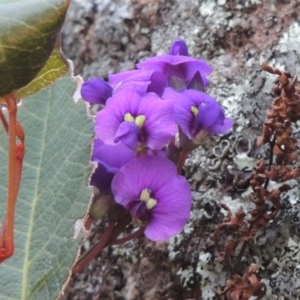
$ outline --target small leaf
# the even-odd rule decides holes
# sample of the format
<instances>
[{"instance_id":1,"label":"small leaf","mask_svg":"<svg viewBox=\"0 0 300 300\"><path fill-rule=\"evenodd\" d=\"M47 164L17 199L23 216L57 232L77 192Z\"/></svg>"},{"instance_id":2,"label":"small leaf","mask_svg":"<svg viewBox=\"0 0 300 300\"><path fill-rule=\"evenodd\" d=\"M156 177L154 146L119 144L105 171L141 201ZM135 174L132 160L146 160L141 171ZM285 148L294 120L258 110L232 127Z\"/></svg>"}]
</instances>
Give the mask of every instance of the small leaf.
<instances>
[{"instance_id":1,"label":"small leaf","mask_svg":"<svg viewBox=\"0 0 300 300\"><path fill-rule=\"evenodd\" d=\"M87 115L86 104L82 101L74 102L72 97L77 85L69 73L53 84L26 99L18 109L18 118L23 126L26 134L26 152L23 168L22 178L16 210L15 245L15 254L0 266L0 300L16 299L25 300L55 299L67 278L77 252L80 239L73 240L75 221L83 217L87 209L91 193L88 183L91 167L89 162L93 129L93 122ZM0 202L0 220L2 221L6 209L5 202L7 175L7 134L3 131L0 135L0 192L2 196Z\"/></svg>"},{"instance_id":2,"label":"small leaf","mask_svg":"<svg viewBox=\"0 0 300 300\"><path fill-rule=\"evenodd\" d=\"M24 0L22 1L10 1L7 3L0 2L0 96L4 96L27 85L38 73L46 63L54 47L59 30L63 23L70 0Z\"/></svg>"}]
</instances>

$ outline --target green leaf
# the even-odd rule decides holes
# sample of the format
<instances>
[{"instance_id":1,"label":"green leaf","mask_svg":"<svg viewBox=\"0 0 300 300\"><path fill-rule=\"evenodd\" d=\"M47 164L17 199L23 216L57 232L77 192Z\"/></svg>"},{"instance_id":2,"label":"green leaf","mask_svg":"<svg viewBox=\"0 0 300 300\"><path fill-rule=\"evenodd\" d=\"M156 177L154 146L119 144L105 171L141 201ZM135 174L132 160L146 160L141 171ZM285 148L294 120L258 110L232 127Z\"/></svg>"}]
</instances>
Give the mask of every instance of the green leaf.
<instances>
[{"instance_id":1,"label":"green leaf","mask_svg":"<svg viewBox=\"0 0 300 300\"><path fill-rule=\"evenodd\" d=\"M67 73L69 69L69 64L61 51L59 43L58 42L56 46L53 50L49 58L44 66L33 80L28 84L24 87L14 92L16 99L21 99L33 94L53 83L53 82Z\"/></svg>"},{"instance_id":2,"label":"green leaf","mask_svg":"<svg viewBox=\"0 0 300 300\"><path fill-rule=\"evenodd\" d=\"M23 87L29 83L38 73L46 63L54 47L60 27L62 26L69 4L69 0L24 0L22 1L14 1L7 3L0 2L0 96L3 96Z\"/></svg>"},{"instance_id":3,"label":"green leaf","mask_svg":"<svg viewBox=\"0 0 300 300\"><path fill-rule=\"evenodd\" d=\"M12 3L15 2L21 2L24 0L0 0L0 4Z\"/></svg>"},{"instance_id":4,"label":"green leaf","mask_svg":"<svg viewBox=\"0 0 300 300\"><path fill-rule=\"evenodd\" d=\"M18 110L18 118L23 126L26 134L26 153L23 168L22 179L16 209L15 246L15 254L9 259L0 265L0 300L51 300L56 298L68 276L70 268L75 259L81 239L73 240L74 224L76 220L83 217L87 209L91 193L88 183L88 178L91 171L91 167L89 162L93 129L93 122L87 115L86 104L82 101L74 102L72 96L76 88L76 83L68 73L53 84L34 95L26 98ZM2 196L0 204L0 217L2 222L4 216L7 175L7 136L3 131L0 135L0 192Z\"/></svg>"}]
</instances>

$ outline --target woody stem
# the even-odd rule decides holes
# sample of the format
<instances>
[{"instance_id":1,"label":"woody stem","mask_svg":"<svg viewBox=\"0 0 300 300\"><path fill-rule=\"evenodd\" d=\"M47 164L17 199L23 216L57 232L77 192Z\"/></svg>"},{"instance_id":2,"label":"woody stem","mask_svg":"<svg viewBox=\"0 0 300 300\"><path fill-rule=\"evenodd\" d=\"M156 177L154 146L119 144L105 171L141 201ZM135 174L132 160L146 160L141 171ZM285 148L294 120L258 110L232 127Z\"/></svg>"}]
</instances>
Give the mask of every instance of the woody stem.
<instances>
[{"instance_id":1,"label":"woody stem","mask_svg":"<svg viewBox=\"0 0 300 300\"><path fill-rule=\"evenodd\" d=\"M274 133L273 139L269 141L270 151L270 153L268 165L268 169L270 172L271 167L273 163L273 149L275 145L276 139L276 130ZM268 176L264 184L264 188L267 189L270 179L269 180Z\"/></svg>"},{"instance_id":2,"label":"woody stem","mask_svg":"<svg viewBox=\"0 0 300 300\"><path fill-rule=\"evenodd\" d=\"M248 244L248 242L246 241L244 241L241 248L240 252L236 260L233 269L232 267L231 275L232 275L236 274L238 266L240 263L245 251Z\"/></svg>"}]
</instances>

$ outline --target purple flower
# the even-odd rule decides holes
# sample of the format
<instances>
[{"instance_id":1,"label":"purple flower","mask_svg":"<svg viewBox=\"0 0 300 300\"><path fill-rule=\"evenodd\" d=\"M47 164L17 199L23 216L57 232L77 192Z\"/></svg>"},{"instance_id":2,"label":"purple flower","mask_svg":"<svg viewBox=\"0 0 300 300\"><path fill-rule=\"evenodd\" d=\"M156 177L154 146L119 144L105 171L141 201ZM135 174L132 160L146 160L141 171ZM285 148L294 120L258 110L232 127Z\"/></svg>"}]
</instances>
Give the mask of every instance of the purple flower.
<instances>
[{"instance_id":1,"label":"purple flower","mask_svg":"<svg viewBox=\"0 0 300 300\"><path fill-rule=\"evenodd\" d=\"M81 95L83 99L84 100L92 104L100 104L105 105L106 102L108 98L112 96L112 87L104 81L100 79L96 78L94 78L87 81L82 85L81 90Z\"/></svg>"},{"instance_id":2,"label":"purple flower","mask_svg":"<svg viewBox=\"0 0 300 300\"><path fill-rule=\"evenodd\" d=\"M135 158L135 153L131 151L128 147L121 143L113 145L108 145L104 144L101 140L95 138L94 143L93 152L91 160L98 163L98 165L91 177L90 184L98 188L100 191L105 192L109 191L110 189L111 182L116 172L124 165L128 162Z\"/></svg>"},{"instance_id":3,"label":"purple flower","mask_svg":"<svg viewBox=\"0 0 300 300\"><path fill-rule=\"evenodd\" d=\"M188 48L184 40L180 39L177 39L171 46L169 50L169 55L179 55L188 56Z\"/></svg>"},{"instance_id":4,"label":"purple flower","mask_svg":"<svg viewBox=\"0 0 300 300\"><path fill-rule=\"evenodd\" d=\"M100 139L94 139L94 146L91 160L94 162L98 162L104 165L107 170L112 173L116 173L122 166L134 158L135 158L135 153L123 144L121 143L110 145L104 144Z\"/></svg>"},{"instance_id":5,"label":"purple flower","mask_svg":"<svg viewBox=\"0 0 300 300\"><path fill-rule=\"evenodd\" d=\"M110 75L109 80L110 85L114 88L114 93L129 88L134 89L142 95L148 92L153 92L161 97L166 87L172 87L179 91L186 89L192 89L203 90L208 84L207 76L212 72L212 68L206 64L203 60L196 59L188 56L188 49L184 40L178 39L172 44L168 55L156 56L136 65L139 70L133 70L116 74Z\"/></svg>"},{"instance_id":6,"label":"purple flower","mask_svg":"<svg viewBox=\"0 0 300 300\"><path fill-rule=\"evenodd\" d=\"M109 193L111 190L111 183L115 174L113 173L108 172L104 165L100 163L98 163L96 168L91 176L90 181L90 185L95 187L100 191L105 194L105 193Z\"/></svg>"},{"instance_id":7,"label":"purple flower","mask_svg":"<svg viewBox=\"0 0 300 300\"><path fill-rule=\"evenodd\" d=\"M130 89L134 88L137 92L143 95L148 92L153 92L160 96L162 95L165 88L167 84L167 80L164 74L153 70L132 70L130 71L109 75L109 80L110 84L114 89L114 94L124 89L130 88Z\"/></svg>"},{"instance_id":8,"label":"purple flower","mask_svg":"<svg viewBox=\"0 0 300 300\"><path fill-rule=\"evenodd\" d=\"M210 133L221 134L226 133L232 126L234 122L230 119L225 117L223 108L219 105L217 101L206 94L202 92L194 90L186 90L180 93L171 88L166 88L162 99L173 99L174 107L175 107L174 112L175 122L181 127L182 131L189 140L193 139L196 144L200 144L205 137Z\"/></svg>"},{"instance_id":9,"label":"purple flower","mask_svg":"<svg viewBox=\"0 0 300 300\"><path fill-rule=\"evenodd\" d=\"M182 230L188 219L191 208L191 200L192 198L189 184L184 177L177 175L175 165L166 158L145 156L134 159L120 169L115 176L112 183L112 191L117 202L125 207L131 213L132 217L141 220L147 224L145 234L150 240L159 241L165 240Z\"/></svg>"},{"instance_id":10,"label":"purple flower","mask_svg":"<svg viewBox=\"0 0 300 300\"><path fill-rule=\"evenodd\" d=\"M164 74L167 82L167 86L175 88L177 91L181 91L185 89L194 89L203 90L208 84L208 79L205 77L212 72L212 68L206 64L203 60L196 59L191 57L179 55L161 55L148 59L141 63L137 64L137 68L143 70L152 70Z\"/></svg>"},{"instance_id":11,"label":"purple flower","mask_svg":"<svg viewBox=\"0 0 300 300\"><path fill-rule=\"evenodd\" d=\"M107 144L113 144L121 142L130 148L138 151L147 146L151 149L156 150L162 149L165 145L176 133L176 126L174 120L174 109L172 101L162 101L155 93L148 93L143 96L131 89L126 89L117 93L110 98L105 108L97 113L95 127L95 131L98 138Z\"/></svg>"}]
</instances>

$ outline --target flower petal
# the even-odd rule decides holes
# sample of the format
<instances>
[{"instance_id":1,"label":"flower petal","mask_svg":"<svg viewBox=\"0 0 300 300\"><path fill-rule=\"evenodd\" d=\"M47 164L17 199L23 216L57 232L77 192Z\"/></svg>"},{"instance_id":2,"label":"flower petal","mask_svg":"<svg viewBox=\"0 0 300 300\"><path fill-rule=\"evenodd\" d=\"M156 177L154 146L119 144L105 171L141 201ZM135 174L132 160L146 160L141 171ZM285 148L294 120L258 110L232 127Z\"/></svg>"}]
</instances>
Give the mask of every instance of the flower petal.
<instances>
[{"instance_id":1,"label":"flower petal","mask_svg":"<svg viewBox=\"0 0 300 300\"><path fill-rule=\"evenodd\" d=\"M182 95L183 94L189 97L191 101L192 101L194 106L198 107L201 103L206 102L204 103L211 102L218 102L213 98L211 97L207 94L201 91L196 90L192 89L190 89L182 91Z\"/></svg>"},{"instance_id":2,"label":"flower petal","mask_svg":"<svg viewBox=\"0 0 300 300\"><path fill-rule=\"evenodd\" d=\"M121 91L112 97L108 100L105 108L97 113L95 125L95 132L98 138L107 144L115 144L115 135L120 125L120 124L124 122L124 117L126 113L131 113L132 115L136 115L139 104L141 100L141 95L130 89L125 89L127 90Z\"/></svg>"},{"instance_id":3,"label":"flower petal","mask_svg":"<svg viewBox=\"0 0 300 300\"><path fill-rule=\"evenodd\" d=\"M233 125L233 120L228 118L225 118L223 124L224 125L221 125L217 124L210 127L210 132L217 134L222 134L226 133L230 130Z\"/></svg>"},{"instance_id":4,"label":"flower petal","mask_svg":"<svg viewBox=\"0 0 300 300\"><path fill-rule=\"evenodd\" d=\"M164 99L170 100L173 101L174 107L174 116L176 124L180 126L182 130L187 136L190 140L192 138L191 133L191 125L194 120L194 117L191 111L191 108L194 104L192 100L188 97L182 93L178 92L171 88L166 88L162 97Z\"/></svg>"},{"instance_id":5,"label":"flower petal","mask_svg":"<svg viewBox=\"0 0 300 300\"><path fill-rule=\"evenodd\" d=\"M91 185L97 187L99 190L100 191L104 193L109 192L111 189L111 185L114 175L114 173L109 172L103 164L99 163L98 164L94 172L91 177L90 182Z\"/></svg>"},{"instance_id":6,"label":"flower petal","mask_svg":"<svg viewBox=\"0 0 300 300\"><path fill-rule=\"evenodd\" d=\"M131 70L129 71L123 72L115 74L112 74L108 76L109 78L109 84L113 87L111 88L115 88L130 77L130 76L138 74L141 71L137 70Z\"/></svg>"},{"instance_id":7,"label":"flower petal","mask_svg":"<svg viewBox=\"0 0 300 300\"><path fill-rule=\"evenodd\" d=\"M168 53L170 55L179 55L188 56L188 48L184 40L180 39L177 39L171 46Z\"/></svg>"},{"instance_id":8,"label":"flower petal","mask_svg":"<svg viewBox=\"0 0 300 300\"><path fill-rule=\"evenodd\" d=\"M187 83L187 85L188 89L192 89L200 91L204 91L204 87L205 87L204 81L199 71L197 71L192 78L190 82Z\"/></svg>"},{"instance_id":9,"label":"flower petal","mask_svg":"<svg viewBox=\"0 0 300 300\"><path fill-rule=\"evenodd\" d=\"M153 71L153 72L150 79L151 80L147 91L156 93L160 98L168 84L168 80L166 75L161 72L155 71Z\"/></svg>"},{"instance_id":10,"label":"flower petal","mask_svg":"<svg viewBox=\"0 0 300 300\"><path fill-rule=\"evenodd\" d=\"M125 81L125 82L118 86L114 91L114 95L119 92L127 89L133 91L140 94L142 97L147 92L150 82L151 81L143 81L145 82L137 81Z\"/></svg>"},{"instance_id":11,"label":"flower petal","mask_svg":"<svg viewBox=\"0 0 300 300\"><path fill-rule=\"evenodd\" d=\"M153 198L157 201L157 205L152 210L153 214L145 233L151 240L164 240L168 238L181 230L188 218L191 207L191 193L189 184L182 176L178 175L174 164L165 158L154 156L145 156L134 159L120 169L115 176L112 182L112 191L117 202L126 207L127 207L133 202L140 198L141 192L145 189L149 189Z\"/></svg>"},{"instance_id":12,"label":"flower petal","mask_svg":"<svg viewBox=\"0 0 300 300\"><path fill-rule=\"evenodd\" d=\"M143 95L147 92L154 92L161 96L165 87L167 86L168 81L165 74L152 70L134 70L130 71L112 75L109 76L110 84L115 87L114 93L127 88L135 88L137 92Z\"/></svg>"},{"instance_id":13,"label":"flower petal","mask_svg":"<svg viewBox=\"0 0 300 300\"><path fill-rule=\"evenodd\" d=\"M135 158L135 153L126 146L124 144L120 143L114 145L110 145L104 144L100 139L95 139L94 142L93 152L91 160L94 162L98 162L104 165L108 172L115 173L125 164L134 158Z\"/></svg>"},{"instance_id":14,"label":"flower petal","mask_svg":"<svg viewBox=\"0 0 300 300\"><path fill-rule=\"evenodd\" d=\"M114 195L117 202L125 206L131 201L139 198L140 194L143 189L148 188L154 190L162 186L174 177L174 171L176 174L176 169L175 165L165 158L154 156L142 156L134 159L127 164L122 167L117 173L114 179L112 186L112 190Z\"/></svg>"},{"instance_id":15,"label":"flower petal","mask_svg":"<svg viewBox=\"0 0 300 300\"><path fill-rule=\"evenodd\" d=\"M150 239L154 241L162 241L167 239L179 232L180 232L188 220L191 208L192 197L189 184L185 178L181 176L176 176L155 193L155 197L159 200L153 210L152 218L145 231L145 235Z\"/></svg>"},{"instance_id":16,"label":"flower petal","mask_svg":"<svg viewBox=\"0 0 300 300\"><path fill-rule=\"evenodd\" d=\"M178 55L162 55L160 56L156 56L137 64L137 69L150 70L154 70L162 73L166 75L170 84L171 77L178 77L184 80L187 86L191 82L196 73L196 72L200 72L205 87L208 83L206 76L212 72L212 68L206 64L205 60L196 59L188 56Z\"/></svg>"},{"instance_id":17,"label":"flower petal","mask_svg":"<svg viewBox=\"0 0 300 300\"><path fill-rule=\"evenodd\" d=\"M119 124L123 121L116 114L113 108L112 107L108 107L106 106L103 110L99 111L96 116L95 127L95 132L98 138L106 143L111 145L115 144L114 140L116 131L117 131Z\"/></svg>"},{"instance_id":18,"label":"flower petal","mask_svg":"<svg viewBox=\"0 0 300 300\"><path fill-rule=\"evenodd\" d=\"M206 64L207 63L203 60L199 60L195 59L194 61L190 61L183 63L182 63L178 66L180 67L186 82L187 86L191 84L192 80L198 71L201 75L203 82L204 87L206 87L207 86L209 82L207 78L206 77L212 72L212 68Z\"/></svg>"},{"instance_id":19,"label":"flower petal","mask_svg":"<svg viewBox=\"0 0 300 300\"><path fill-rule=\"evenodd\" d=\"M149 148L155 150L159 150L163 148L176 133L176 127L174 117L174 106L172 101L163 100L153 93L148 93L143 99L141 103L140 102L139 114L147 116L146 117L145 123L143 128L146 133L146 143Z\"/></svg>"},{"instance_id":20,"label":"flower petal","mask_svg":"<svg viewBox=\"0 0 300 300\"><path fill-rule=\"evenodd\" d=\"M199 112L196 118L196 125L200 128L198 129L206 128L210 128L214 125L222 125L224 121L225 118L223 110L220 106L216 101L210 101L208 102L204 102L202 106L201 103L198 108Z\"/></svg>"},{"instance_id":21,"label":"flower petal","mask_svg":"<svg viewBox=\"0 0 300 300\"><path fill-rule=\"evenodd\" d=\"M94 78L87 81L82 85L81 90L81 95L83 99L84 100L92 104L105 104L107 99L112 96L112 90L111 86L104 81L100 79L96 78Z\"/></svg>"},{"instance_id":22,"label":"flower petal","mask_svg":"<svg viewBox=\"0 0 300 300\"><path fill-rule=\"evenodd\" d=\"M117 133L116 131L114 142L116 143L121 142L131 149L136 149L138 145L138 135L140 131L140 128L133 122L128 122L124 121L126 122L122 122L118 128Z\"/></svg>"},{"instance_id":23,"label":"flower petal","mask_svg":"<svg viewBox=\"0 0 300 300\"><path fill-rule=\"evenodd\" d=\"M198 114L195 119L192 131L192 134L195 135L201 130L205 128L210 130L211 127L215 125L221 125L222 127L225 117L223 109L217 101L206 94L200 91L192 90L186 90L181 93L188 96L198 110Z\"/></svg>"}]
</instances>

